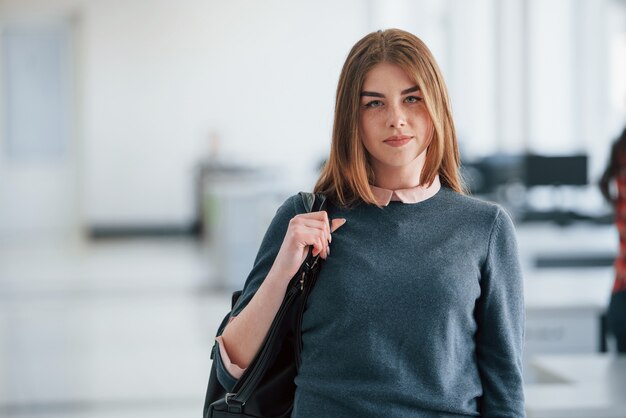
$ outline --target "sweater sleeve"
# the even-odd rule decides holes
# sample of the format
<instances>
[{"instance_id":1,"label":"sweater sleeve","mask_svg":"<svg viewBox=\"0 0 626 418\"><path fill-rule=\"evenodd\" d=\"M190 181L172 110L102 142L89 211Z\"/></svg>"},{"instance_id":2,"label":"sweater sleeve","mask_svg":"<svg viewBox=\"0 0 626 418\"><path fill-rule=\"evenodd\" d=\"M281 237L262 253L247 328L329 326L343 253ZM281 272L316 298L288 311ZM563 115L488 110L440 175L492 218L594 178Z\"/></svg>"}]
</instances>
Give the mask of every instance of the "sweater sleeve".
<instances>
[{"instance_id":1,"label":"sweater sleeve","mask_svg":"<svg viewBox=\"0 0 626 418\"><path fill-rule=\"evenodd\" d=\"M508 214L499 207L493 224L488 246L488 251L481 275L481 295L477 303L475 312L477 324L476 346L477 358L483 389L483 394L480 404L482 418L497 417L501 418L525 416L522 371L524 324L523 281L514 226Z\"/></svg>"},{"instance_id":2,"label":"sweater sleeve","mask_svg":"<svg viewBox=\"0 0 626 418\"><path fill-rule=\"evenodd\" d=\"M296 214L304 212L304 206L299 196L295 195L287 199L278 209L263 238L252 268L247 278L241 295L235 304L228 319L224 321L224 325L217 331L217 337L220 337L227 323L244 309L252 298L269 272L277 255L288 228L289 222ZM216 341L213 350L213 356L216 366L216 371L219 382L226 389L230 391L235 385L238 379L229 372L228 359L223 359L220 350L220 344Z\"/></svg>"}]
</instances>

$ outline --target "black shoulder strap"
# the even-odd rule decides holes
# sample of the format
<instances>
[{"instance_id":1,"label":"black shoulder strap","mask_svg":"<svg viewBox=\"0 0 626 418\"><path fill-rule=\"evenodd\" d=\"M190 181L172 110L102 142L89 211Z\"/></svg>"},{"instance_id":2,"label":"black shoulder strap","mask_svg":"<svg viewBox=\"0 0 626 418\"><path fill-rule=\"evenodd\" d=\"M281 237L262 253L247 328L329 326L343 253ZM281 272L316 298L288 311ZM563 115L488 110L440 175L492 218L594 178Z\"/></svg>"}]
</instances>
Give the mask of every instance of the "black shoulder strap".
<instances>
[{"instance_id":1,"label":"black shoulder strap","mask_svg":"<svg viewBox=\"0 0 626 418\"><path fill-rule=\"evenodd\" d=\"M302 199L306 213L319 211L324 209L326 205L326 195L319 193L300 192L299 194Z\"/></svg>"},{"instance_id":2,"label":"black shoulder strap","mask_svg":"<svg viewBox=\"0 0 626 418\"><path fill-rule=\"evenodd\" d=\"M305 208L306 213L323 210L326 206L326 195L319 193L299 192ZM233 293L231 299L231 313L238 301L244 290L238 290ZM218 330L219 335L225 327L231 314L230 312L223 320ZM313 257L309 252L308 263ZM213 357L213 350L211 353L211 360Z\"/></svg>"},{"instance_id":3,"label":"black shoulder strap","mask_svg":"<svg viewBox=\"0 0 626 418\"><path fill-rule=\"evenodd\" d=\"M273 362L285 335L285 330L293 329L294 319L301 322L301 315L292 308L304 307L303 299L312 288L314 281L303 289L303 284L306 276L310 280L319 270L319 265L315 262L319 256L313 257L311 248L299 271L291 280L285 297L258 352L246 370L233 389L233 393L227 394L225 398L226 403L238 404L243 406L251 395ZM322 194L316 194L300 192L306 212L324 210L326 203L326 197ZM297 315L297 318L290 318L289 315ZM295 283L301 283L300 285L294 286ZM312 267L317 264L317 268Z\"/></svg>"}]
</instances>

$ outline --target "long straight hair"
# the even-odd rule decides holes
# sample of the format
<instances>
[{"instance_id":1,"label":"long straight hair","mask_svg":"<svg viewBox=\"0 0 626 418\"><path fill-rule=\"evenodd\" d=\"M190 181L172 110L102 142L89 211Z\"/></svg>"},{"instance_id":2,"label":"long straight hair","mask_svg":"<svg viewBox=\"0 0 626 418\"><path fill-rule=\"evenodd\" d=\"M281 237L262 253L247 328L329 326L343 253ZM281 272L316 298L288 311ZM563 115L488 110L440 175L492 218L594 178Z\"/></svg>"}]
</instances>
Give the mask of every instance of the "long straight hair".
<instances>
[{"instance_id":1,"label":"long straight hair","mask_svg":"<svg viewBox=\"0 0 626 418\"><path fill-rule=\"evenodd\" d=\"M467 193L459 174L460 155L446 86L438 66L428 47L413 34L397 29L389 29L368 34L353 46L343 66L337 87L331 148L330 154L314 187L314 192L324 193L340 206L350 206L361 201L379 206L370 187L374 180L374 172L367 152L362 142L359 125L360 107L360 95L366 74L376 65L383 62L399 65L419 87L434 128L433 137L427 149L425 163L420 176L420 185L431 185L438 173L442 184L460 193Z\"/></svg>"}]
</instances>

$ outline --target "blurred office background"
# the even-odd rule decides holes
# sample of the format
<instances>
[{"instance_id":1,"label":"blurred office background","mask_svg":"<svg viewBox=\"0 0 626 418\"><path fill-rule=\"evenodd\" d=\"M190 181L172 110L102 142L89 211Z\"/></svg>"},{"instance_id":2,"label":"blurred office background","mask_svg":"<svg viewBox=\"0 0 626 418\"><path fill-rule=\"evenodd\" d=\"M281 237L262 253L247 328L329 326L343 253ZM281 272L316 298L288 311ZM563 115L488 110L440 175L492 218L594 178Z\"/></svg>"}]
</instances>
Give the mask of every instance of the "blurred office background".
<instances>
[{"instance_id":1,"label":"blurred office background","mask_svg":"<svg viewBox=\"0 0 626 418\"><path fill-rule=\"evenodd\" d=\"M530 416L622 416L623 366L614 362L612 341L605 335L602 318L610 293L618 236L612 224L612 210L602 199L595 185L606 163L610 146L626 123L626 0L328 0L306 1L250 0L0 0L0 417L199 417L210 364L209 354L217 326L229 308L229 292L243 285L263 232L279 204L294 192L311 189L318 169L329 149L334 93L341 66L351 46L368 31L397 26L421 36L441 64L451 95L466 177L474 195L503 204L516 220L525 272L527 319L525 364ZM571 404L579 415L560 407Z\"/></svg>"}]
</instances>

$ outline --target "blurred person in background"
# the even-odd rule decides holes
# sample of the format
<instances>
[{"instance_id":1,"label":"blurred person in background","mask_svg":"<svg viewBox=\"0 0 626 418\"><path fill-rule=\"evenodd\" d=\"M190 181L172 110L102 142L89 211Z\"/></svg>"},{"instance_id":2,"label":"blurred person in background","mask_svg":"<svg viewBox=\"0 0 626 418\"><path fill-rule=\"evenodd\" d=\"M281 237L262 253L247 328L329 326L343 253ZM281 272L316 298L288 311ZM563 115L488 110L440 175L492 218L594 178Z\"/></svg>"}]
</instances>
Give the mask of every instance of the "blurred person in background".
<instances>
[{"instance_id":1,"label":"blurred person in background","mask_svg":"<svg viewBox=\"0 0 626 418\"><path fill-rule=\"evenodd\" d=\"M354 45L344 64L338 84L330 155L313 190L327 195L328 210L306 214L298 195L291 196L278 210L262 242L256 261L214 351L219 381L228 390L234 386L259 349L283 299L288 284L313 246L313 255L320 254L323 261L317 282L308 300L302 323L302 352L292 417L499 417L523 417L522 358L524 311L521 271L513 222L500 206L466 196L459 174L460 158L446 85L436 62L426 45L413 34L395 29L370 33ZM300 97L306 101L306 83Z\"/></svg>"},{"instance_id":2,"label":"blurred person in background","mask_svg":"<svg viewBox=\"0 0 626 418\"><path fill-rule=\"evenodd\" d=\"M615 279L607 313L607 322L608 330L616 337L618 353L626 353L626 127L618 139L614 142L608 163L599 183L602 194L614 207L615 221L619 234L620 244L619 253L614 263L615 273Z\"/></svg>"}]
</instances>

